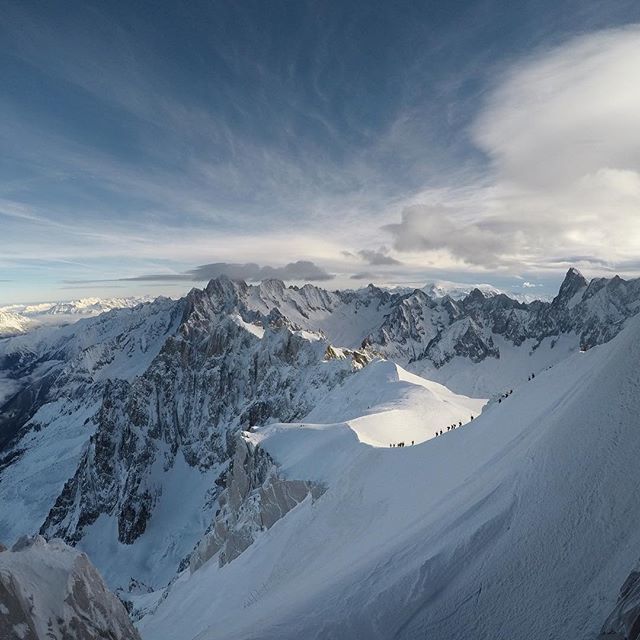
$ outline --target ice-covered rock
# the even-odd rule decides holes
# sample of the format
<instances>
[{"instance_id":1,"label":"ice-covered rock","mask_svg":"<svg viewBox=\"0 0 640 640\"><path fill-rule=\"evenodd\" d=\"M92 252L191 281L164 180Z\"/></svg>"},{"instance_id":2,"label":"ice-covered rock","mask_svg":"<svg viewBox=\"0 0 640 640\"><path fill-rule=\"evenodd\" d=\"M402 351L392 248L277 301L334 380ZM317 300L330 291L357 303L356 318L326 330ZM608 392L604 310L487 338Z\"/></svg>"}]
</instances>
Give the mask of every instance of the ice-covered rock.
<instances>
[{"instance_id":1,"label":"ice-covered rock","mask_svg":"<svg viewBox=\"0 0 640 640\"><path fill-rule=\"evenodd\" d=\"M99 574L86 555L75 550L57 539L47 543L40 535L32 538L24 538L17 542L10 551L3 551L0 555L0 638L27 640L96 640L100 639L121 640L139 640L140 636L134 627L122 603L107 588Z\"/></svg>"},{"instance_id":2,"label":"ice-covered rock","mask_svg":"<svg viewBox=\"0 0 640 640\"><path fill-rule=\"evenodd\" d=\"M292 480L281 477L271 457L259 446L239 435L236 440L235 453L226 479L225 490L219 498L219 509L210 532L200 541L190 560L191 572L195 571L217 553L219 567L232 561L251 545L260 532L270 529L276 522L309 496L315 501L326 489L322 484L303 480Z\"/></svg>"}]
</instances>

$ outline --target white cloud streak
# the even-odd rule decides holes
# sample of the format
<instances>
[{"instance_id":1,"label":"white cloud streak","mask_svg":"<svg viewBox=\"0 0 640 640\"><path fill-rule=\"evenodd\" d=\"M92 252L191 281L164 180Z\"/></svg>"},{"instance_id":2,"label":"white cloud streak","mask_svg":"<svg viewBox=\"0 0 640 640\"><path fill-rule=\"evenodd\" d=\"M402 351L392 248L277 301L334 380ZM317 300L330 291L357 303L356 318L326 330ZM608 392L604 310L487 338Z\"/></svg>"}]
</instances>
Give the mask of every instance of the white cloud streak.
<instances>
[{"instance_id":1,"label":"white cloud streak","mask_svg":"<svg viewBox=\"0 0 640 640\"><path fill-rule=\"evenodd\" d=\"M634 262L640 254L640 84L637 80L640 63L640 28L636 26L581 36L551 51L541 52L512 67L491 92L470 132L475 145L486 154L491 171L473 183L451 185L439 190L427 189L402 211L400 223L389 225L396 250L426 256L436 254L452 267L510 271L559 269L575 259L598 270L615 269L619 264L638 269Z\"/></svg>"}]
</instances>

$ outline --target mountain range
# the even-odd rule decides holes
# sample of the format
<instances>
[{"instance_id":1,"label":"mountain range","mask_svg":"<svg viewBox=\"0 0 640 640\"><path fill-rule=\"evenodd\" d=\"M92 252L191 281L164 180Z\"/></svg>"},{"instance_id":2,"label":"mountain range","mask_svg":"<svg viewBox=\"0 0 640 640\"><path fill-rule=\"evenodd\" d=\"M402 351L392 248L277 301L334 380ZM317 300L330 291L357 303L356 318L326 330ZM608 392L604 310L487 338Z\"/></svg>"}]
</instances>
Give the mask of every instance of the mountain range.
<instances>
[{"instance_id":1,"label":"mountain range","mask_svg":"<svg viewBox=\"0 0 640 640\"><path fill-rule=\"evenodd\" d=\"M473 289L465 295L430 295L428 290L390 291L372 286L356 291L328 291L313 285L290 287L275 279L252 285L220 277L181 298L132 303L62 326L43 326L0 341L0 540L10 545L26 534L61 540L86 554L129 609L143 638L527 638L587 638L624 624L637 602L621 587L637 563L640 529L633 504L640 439L637 430L640 280L592 279L570 268L554 299L524 302L495 291Z\"/></svg>"},{"instance_id":2,"label":"mountain range","mask_svg":"<svg viewBox=\"0 0 640 640\"><path fill-rule=\"evenodd\" d=\"M130 308L153 299L148 296L139 297L103 298L85 298L62 302L48 302L32 304L13 304L0 307L0 337L4 337L21 334L44 325L61 325L73 322L83 317L95 316L110 310L120 308Z\"/></svg>"}]
</instances>

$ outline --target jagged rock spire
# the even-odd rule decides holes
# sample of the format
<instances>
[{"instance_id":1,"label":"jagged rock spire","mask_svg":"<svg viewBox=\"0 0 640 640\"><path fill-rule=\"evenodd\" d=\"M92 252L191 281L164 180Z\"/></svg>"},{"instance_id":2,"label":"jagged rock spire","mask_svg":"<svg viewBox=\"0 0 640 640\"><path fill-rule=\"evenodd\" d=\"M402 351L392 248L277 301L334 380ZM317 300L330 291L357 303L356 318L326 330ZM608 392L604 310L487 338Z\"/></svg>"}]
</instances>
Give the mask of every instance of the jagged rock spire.
<instances>
[{"instance_id":1,"label":"jagged rock spire","mask_svg":"<svg viewBox=\"0 0 640 640\"><path fill-rule=\"evenodd\" d=\"M581 272L572 266L567 272L561 286L558 294L554 300L554 304L565 302L571 299L579 290L588 287L588 282Z\"/></svg>"}]
</instances>

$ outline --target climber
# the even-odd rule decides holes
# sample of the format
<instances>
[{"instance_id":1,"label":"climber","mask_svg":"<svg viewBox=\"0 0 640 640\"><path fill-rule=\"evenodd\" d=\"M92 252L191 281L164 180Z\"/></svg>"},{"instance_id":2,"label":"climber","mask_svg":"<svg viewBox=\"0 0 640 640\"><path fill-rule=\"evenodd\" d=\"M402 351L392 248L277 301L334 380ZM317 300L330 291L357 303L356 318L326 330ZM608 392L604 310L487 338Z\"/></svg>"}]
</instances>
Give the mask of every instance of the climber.
<instances>
[{"instance_id":1,"label":"climber","mask_svg":"<svg viewBox=\"0 0 640 640\"><path fill-rule=\"evenodd\" d=\"M473 420L474 418L473 414L472 416L471 414L470 419Z\"/></svg>"},{"instance_id":2,"label":"climber","mask_svg":"<svg viewBox=\"0 0 640 640\"><path fill-rule=\"evenodd\" d=\"M462 425L462 421L459 421L458 426L461 427Z\"/></svg>"}]
</instances>

